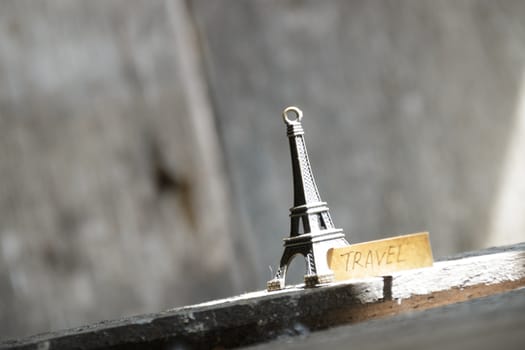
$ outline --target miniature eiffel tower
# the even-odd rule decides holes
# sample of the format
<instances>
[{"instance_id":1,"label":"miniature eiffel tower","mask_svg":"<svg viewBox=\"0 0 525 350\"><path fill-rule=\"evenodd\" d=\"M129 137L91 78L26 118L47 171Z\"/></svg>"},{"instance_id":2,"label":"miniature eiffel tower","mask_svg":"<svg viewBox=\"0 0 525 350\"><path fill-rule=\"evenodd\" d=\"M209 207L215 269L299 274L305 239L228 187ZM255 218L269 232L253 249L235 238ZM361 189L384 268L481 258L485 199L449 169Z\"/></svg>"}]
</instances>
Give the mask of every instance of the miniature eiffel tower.
<instances>
[{"instance_id":1,"label":"miniature eiffel tower","mask_svg":"<svg viewBox=\"0 0 525 350\"><path fill-rule=\"evenodd\" d=\"M331 248L342 247L348 245L342 230L334 227L326 202L322 202L313 176L304 140L304 133L301 122L302 112L299 108L291 106L284 110L282 116L287 127L292 163L294 191L294 206L290 210L291 225L290 236L284 239L284 250L279 267L274 278L267 283L268 291L283 289L285 285L286 270L292 259L297 255L302 255L306 261L306 273L304 277L305 287L312 287L316 285L333 281L334 276L327 263L327 251ZM290 119L290 112L295 114L296 119Z\"/></svg>"}]
</instances>

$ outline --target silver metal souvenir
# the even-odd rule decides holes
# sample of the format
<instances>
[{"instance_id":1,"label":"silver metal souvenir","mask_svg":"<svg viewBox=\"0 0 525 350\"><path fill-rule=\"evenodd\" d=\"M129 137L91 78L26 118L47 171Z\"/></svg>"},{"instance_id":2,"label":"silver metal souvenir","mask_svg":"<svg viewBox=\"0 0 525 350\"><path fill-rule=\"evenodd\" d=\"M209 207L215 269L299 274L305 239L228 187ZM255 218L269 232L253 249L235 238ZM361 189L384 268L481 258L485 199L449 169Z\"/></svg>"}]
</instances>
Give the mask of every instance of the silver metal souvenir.
<instances>
[{"instance_id":1,"label":"silver metal souvenir","mask_svg":"<svg viewBox=\"0 0 525 350\"><path fill-rule=\"evenodd\" d=\"M306 264L306 273L304 277L305 286L310 287L333 281L334 275L328 266L327 257L327 251L331 248L342 247L348 245L342 230L334 227L326 201L322 202L314 179L305 144L302 123L303 113L298 107L290 106L283 111L282 115L287 128L291 155L294 191L294 205L290 210L291 225L290 236L284 239L284 250L279 267L274 278L267 283L268 292L284 288L287 268L294 257L299 254L304 257ZM295 115L293 119L291 114Z\"/></svg>"}]
</instances>

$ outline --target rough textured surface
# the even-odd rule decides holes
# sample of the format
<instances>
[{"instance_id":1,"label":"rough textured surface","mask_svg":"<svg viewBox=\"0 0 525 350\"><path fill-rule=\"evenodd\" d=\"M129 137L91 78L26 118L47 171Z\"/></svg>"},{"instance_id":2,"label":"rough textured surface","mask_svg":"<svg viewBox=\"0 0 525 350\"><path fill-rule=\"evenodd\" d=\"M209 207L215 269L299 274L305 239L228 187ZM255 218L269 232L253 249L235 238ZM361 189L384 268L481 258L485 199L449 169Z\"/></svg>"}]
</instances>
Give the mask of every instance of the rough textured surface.
<instances>
[{"instance_id":1,"label":"rough textured surface","mask_svg":"<svg viewBox=\"0 0 525 350\"><path fill-rule=\"evenodd\" d=\"M377 350L420 349L438 350L442 349L481 350L485 349L490 350L499 348L521 350L525 343L525 288L515 291L421 312L417 312L391 318L366 322L357 325L345 326L311 334L308 330L303 328L300 332L290 330L290 334L284 336L279 340L251 348L260 350L267 349L331 349L335 350L352 348Z\"/></svg>"},{"instance_id":2,"label":"rough textured surface","mask_svg":"<svg viewBox=\"0 0 525 350\"><path fill-rule=\"evenodd\" d=\"M433 268L407 271L386 277L343 282L313 289L291 288L277 292L262 291L168 311L164 313L139 316L124 320L107 322L60 332L39 335L23 340L1 343L0 346L22 349L37 349L41 347L90 349L111 348L163 349L167 347L184 346L192 348L235 347L269 340L288 335L299 335L303 332L324 329L335 326L432 308L508 291L525 286L525 242L508 250L493 251L485 255L483 250L476 255L456 260L437 262ZM523 298L524 288L519 293Z\"/></svg>"}]
</instances>

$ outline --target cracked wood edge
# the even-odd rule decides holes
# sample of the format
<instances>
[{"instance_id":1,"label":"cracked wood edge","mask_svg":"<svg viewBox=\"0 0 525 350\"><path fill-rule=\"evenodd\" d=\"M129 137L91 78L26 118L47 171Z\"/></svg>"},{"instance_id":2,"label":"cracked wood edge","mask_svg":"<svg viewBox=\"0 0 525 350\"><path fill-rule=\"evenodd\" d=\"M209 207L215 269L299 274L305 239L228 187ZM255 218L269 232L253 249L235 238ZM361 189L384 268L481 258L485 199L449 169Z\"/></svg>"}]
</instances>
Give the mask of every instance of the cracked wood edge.
<instances>
[{"instance_id":1,"label":"cracked wood edge","mask_svg":"<svg viewBox=\"0 0 525 350\"><path fill-rule=\"evenodd\" d=\"M0 347L25 349L74 347L82 349L112 348L158 348L180 344L198 348L214 346L233 347L266 341L288 333L296 326L305 327L310 330L324 329L329 327L436 307L508 291L525 286L525 243L470 253L448 260L436 262L433 267L396 273L390 276L340 282L313 289L304 289L298 286L275 292L258 291L235 297L175 309L160 313L139 316L56 332L43 334L23 339L1 343Z\"/></svg>"}]
</instances>

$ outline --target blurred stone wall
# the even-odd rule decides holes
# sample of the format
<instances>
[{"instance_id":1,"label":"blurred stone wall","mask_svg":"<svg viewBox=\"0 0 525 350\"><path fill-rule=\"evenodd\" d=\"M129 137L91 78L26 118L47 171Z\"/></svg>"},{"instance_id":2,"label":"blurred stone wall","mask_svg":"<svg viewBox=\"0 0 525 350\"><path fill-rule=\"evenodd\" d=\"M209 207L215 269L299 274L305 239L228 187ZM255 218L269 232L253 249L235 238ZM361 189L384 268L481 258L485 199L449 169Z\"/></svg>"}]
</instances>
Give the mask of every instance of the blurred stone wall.
<instances>
[{"instance_id":1,"label":"blurred stone wall","mask_svg":"<svg viewBox=\"0 0 525 350\"><path fill-rule=\"evenodd\" d=\"M269 264L276 264L281 251L275 248L280 238L288 232L287 210L291 205L291 179L285 127L279 116L283 107L294 103L303 109L307 145L321 195L330 207L336 225L345 229L349 242L356 242L421 231L430 231L434 253L437 257L490 244L502 244L525 239L525 223L512 227L506 239L491 239L501 233L491 231L496 202L505 179L504 167L519 118L525 119L519 110L525 59L525 3L518 1L344 1L246 1L191 1L202 42L215 110L236 197L262 252L260 270L267 277ZM525 205L520 200L513 215L522 219ZM522 184L518 193L525 194Z\"/></svg>"},{"instance_id":2,"label":"blurred stone wall","mask_svg":"<svg viewBox=\"0 0 525 350\"><path fill-rule=\"evenodd\" d=\"M336 225L345 229L349 241L357 242L428 229L436 257L465 250L525 240L525 231L521 156L525 149L525 102L522 84L525 59L525 4L519 1L280 1L138 1L7 0L0 3L0 339L138 313L151 312L264 287L282 252L281 239L289 233L288 209L292 203L290 162L285 130L279 112L291 103L303 108L308 150L321 195L329 204Z\"/></svg>"},{"instance_id":3,"label":"blurred stone wall","mask_svg":"<svg viewBox=\"0 0 525 350\"><path fill-rule=\"evenodd\" d=\"M219 142L205 89L204 77L198 63L186 7L181 2L115 1L16 1L0 2L0 337L13 336L72 326L125 315L155 311L229 295L255 286L251 262L241 255L251 249L234 218ZM242 268L235 263L239 260L245 261Z\"/></svg>"}]
</instances>

